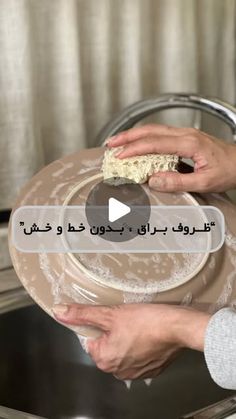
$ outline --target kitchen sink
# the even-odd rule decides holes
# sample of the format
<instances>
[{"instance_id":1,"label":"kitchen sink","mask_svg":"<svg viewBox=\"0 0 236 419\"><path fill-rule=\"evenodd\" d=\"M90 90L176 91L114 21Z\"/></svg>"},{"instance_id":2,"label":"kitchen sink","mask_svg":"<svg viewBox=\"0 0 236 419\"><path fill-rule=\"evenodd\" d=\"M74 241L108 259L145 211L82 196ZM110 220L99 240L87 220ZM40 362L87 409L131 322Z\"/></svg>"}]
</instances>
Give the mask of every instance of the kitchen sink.
<instances>
[{"instance_id":1,"label":"kitchen sink","mask_svg":"<svg viewBox=\"0 0 236 419\"><path fill-rule=\"evenodd\" d=\"M160 376L153 380L149 387L142 380L133 382L129 391L124 383L116 379L112 375L104 373L98 369L81 347L78 339L74 333L57 323L47 315L38 306L33 305L0 315L0 405L13 409L26 412L47 418L104 419L142 419L147 418L176 419L185 414L204 407L230 396L232 392L221 389L210 378L202 354L192 351L186 351Z\"/></svg>"}]
</instances>

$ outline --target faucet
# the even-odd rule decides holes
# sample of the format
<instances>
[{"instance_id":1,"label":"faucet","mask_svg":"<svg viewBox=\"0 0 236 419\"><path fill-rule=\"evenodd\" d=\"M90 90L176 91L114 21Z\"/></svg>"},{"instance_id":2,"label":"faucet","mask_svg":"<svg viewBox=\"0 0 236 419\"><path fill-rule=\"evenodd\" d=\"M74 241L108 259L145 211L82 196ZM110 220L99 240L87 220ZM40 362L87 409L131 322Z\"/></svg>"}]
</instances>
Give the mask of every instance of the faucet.
<instances>
[{"instance_id":1,"label":"faucet","mask_svg":"<svg viewBox=\"0 0 236 419\"><path fill-rule=\"evenodd\" d=\"M172 93L153 98L139 101L127 107L123 110L106 125L104 127L99 133L96 139L96 145L103 145L106 139L120 132L131 128L143 118L160 111L173 108L188 108L202 111L217 117L227 124L231 129L233 137L233 140L236 144L236 108L229 104L218 99L194 94L176 93L170 94Z\"/></svg>"}]
</instances>

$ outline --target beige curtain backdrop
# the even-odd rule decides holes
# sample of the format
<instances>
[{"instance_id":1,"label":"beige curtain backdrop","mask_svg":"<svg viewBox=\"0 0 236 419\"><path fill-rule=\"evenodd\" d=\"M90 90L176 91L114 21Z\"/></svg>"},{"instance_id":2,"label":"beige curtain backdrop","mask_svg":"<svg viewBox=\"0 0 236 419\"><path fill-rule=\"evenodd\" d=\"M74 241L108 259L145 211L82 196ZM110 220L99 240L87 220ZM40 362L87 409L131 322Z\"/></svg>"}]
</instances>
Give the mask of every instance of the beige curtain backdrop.
<instances>
[{"instance_id":1,"label":"beige curtain backdrop","mask_svg":"<svg viewBox=\"0 0 236 419\"><path fill-rule=\"evenodd\" d=\"M96 134L119 110L137 100L169 92L197 92L218 97L235 104L235 13L236 5L234 0L0 0L0 208L10 208L21 186L42 166L63 155L94 144ZM163 116L163 120L172 123L192 124L190 116L176 111L169 116Z\"/></svg>"}]
</instances>

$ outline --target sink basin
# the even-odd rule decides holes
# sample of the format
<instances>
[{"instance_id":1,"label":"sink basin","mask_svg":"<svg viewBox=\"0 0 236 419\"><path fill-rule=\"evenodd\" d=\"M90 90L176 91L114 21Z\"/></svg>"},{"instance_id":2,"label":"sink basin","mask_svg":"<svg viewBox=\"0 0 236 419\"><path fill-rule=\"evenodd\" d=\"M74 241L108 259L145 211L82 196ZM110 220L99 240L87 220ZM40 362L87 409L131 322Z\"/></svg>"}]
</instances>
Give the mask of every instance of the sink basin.
<instances>
[{"instance_id":1,"label":"sink basin","mask_svg":"<svg viewBox=\"0 0 236 419\"><path fill-rule=\"evenodd\" d=\"M147 418L176 419L185 414L201 408L230 396L232 392L221 389L210 378L202 354L192 351L186 351L159 377L153 380L149 387L142 381L135 381L131 387L131 391L127 389L124 383L119 381L109 374L104 373L97 369L87 354L83 351L77 338L71 331L58 324L48 316L37 306L31 306L0 315L0 405L48 418L103 419L142 419Z\"/></svg>"}]
</instances>

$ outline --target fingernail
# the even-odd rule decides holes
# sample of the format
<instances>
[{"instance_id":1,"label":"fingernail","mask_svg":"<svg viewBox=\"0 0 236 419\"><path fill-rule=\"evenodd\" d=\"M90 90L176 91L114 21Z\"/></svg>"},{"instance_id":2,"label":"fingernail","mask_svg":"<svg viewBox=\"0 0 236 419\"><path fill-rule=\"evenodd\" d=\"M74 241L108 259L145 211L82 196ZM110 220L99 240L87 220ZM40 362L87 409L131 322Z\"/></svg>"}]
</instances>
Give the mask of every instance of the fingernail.
<instances>
[{"instance_id":1,"label":"fingernail","mask_svg":"<svg viewBox=\"0 0 236 419\"><path fill-rule=\"evenodd\" d=\"M154 177L150 178L149 182L149 186L154 189L160 189L158 188L162 189L163 188L165 184L165 180L161 177Z\"/></svg>"},{"instance_id":2,"label":"fingernail","mask_svg":"<svg viewBox=\"0 0 236 419\"><path fill-rule=\"evenodd\" d=\"M107 140L108 145L109 144L112 144L114 140L115 140L117 136L116 135L111 137Z\"/></svg>"},{"instance_id":3,"label":"fingernail","mask_svg":"<svg viewBox=\"0 0 236 419\"><path fill-rule=\"evenodd\" d=\"M66 315L68 312L69 311L69 307L66 305L57 305L52 309L54 313L54 314L59 316L62 315Z\"/></svg>"}]
</instances>

